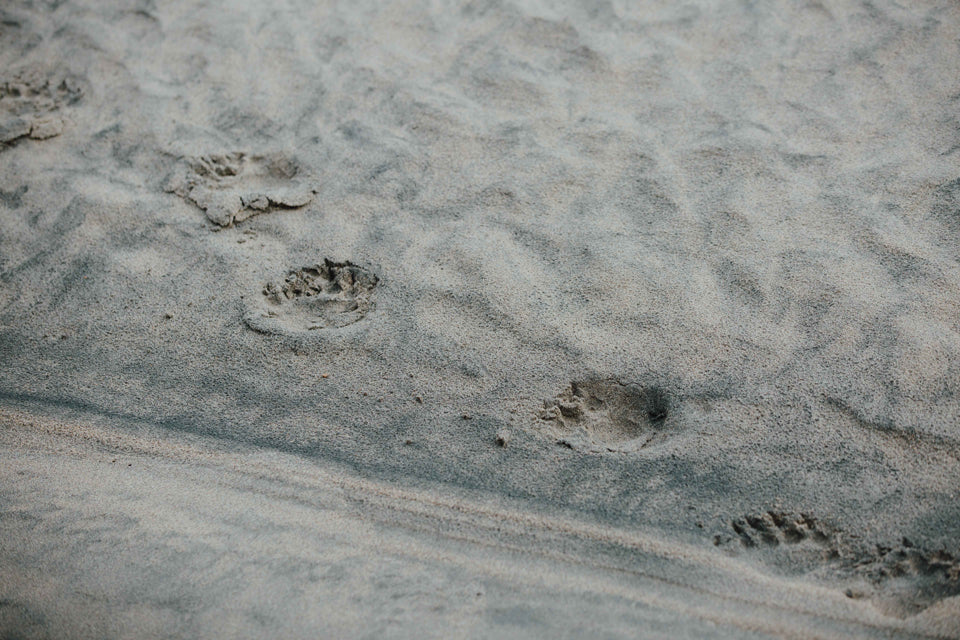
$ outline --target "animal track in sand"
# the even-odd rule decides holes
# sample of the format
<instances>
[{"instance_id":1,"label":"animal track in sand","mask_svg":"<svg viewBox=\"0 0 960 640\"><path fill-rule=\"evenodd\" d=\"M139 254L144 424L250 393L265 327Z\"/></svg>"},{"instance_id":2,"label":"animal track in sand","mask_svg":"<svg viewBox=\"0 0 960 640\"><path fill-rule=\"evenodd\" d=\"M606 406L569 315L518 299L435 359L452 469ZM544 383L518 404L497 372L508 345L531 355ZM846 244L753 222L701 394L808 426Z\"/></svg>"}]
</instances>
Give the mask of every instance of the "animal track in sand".
<instances>
[{"instance_id":1,"label":"animal track in sand","mask_svg":"<svg viewBox=\"0 0 960 640\"><path fill-rule=\"evenodd\" d=\"M0 81L0 148L27 138L39 140L51 138L60 134L64 128L63 112L65 108L75 104L81 100L83 93L80 83L73 77L53 77L37 68L27 67Z\"/></svg>"},{"instance_id":2,"label":"animal track in sand","mask_svg":"<svg viewBox=\"0 0 960 640\"><path fill-rule=\"evenodd\" d=\"M916 548L906 540L895 547L875 546L875 551L861 555L848 569L865 580L870 587L866 589L848 588L845 594L851 598L871 598L884 612L901 617L915 615L942 599L960 595L960 554L952 554L944 550L931 551Z\"/></svg>"},{"instance_id":3,"label":"animal track in sand","mask_svg":"<svg viewBox=\"0 0 960 640\"><path fill-rule=\"evenodd\" d=\"M795 544L808 540L824 547L830 547L834 533L832 529L806 514L792 514L769 511L761 514L749 515L732 521L731 526L739 538L742 545L746 547L754 547L760 544L776 546L782 543Z\"/></svg>"},{"instance_id":4,"label":"animal track in sand","mask_svg":"<svg viewBox=\"0 0 960 640\"><path fill-rule=\"evenodd\" d=\"M960 595L960 556L941 550L932 551L919 548L905 538L897 545L868 544L855 534L847 534L808 515L769 511L763 513L748 515L729 521L734 535L720 533L714 537L714 545L723 546L739 541L741 547L752 550L767 549L772 551L786 545L779 553L791 551L794 561L806 571L832 575L832 582L853 584L844 591L849 598L868 598L888 614L903 617L917 614L936 602L945 598Z\"/></svg>"},{"instance_id":5,"label":"animal track in sand","mask_svg":"<svg viewBox=\"0 0 960 640\"><path fill-rule=\"evenodd\" d=\"M306 179L304 168L298 161L284 154L249 155L241 151L217 155L184 157L167 179L165 189L191 202L204 211L210 221L222 227L227 227L269 210L300 208L312 200L315 190L301 181Z\"/></svg>"},{"instance_id":6,"label":"animal track in sand","mask_svg":"<svg viewBox=\"0 0 960 640\"><path fill-rule=\"evenodd\" d=\"M269 333L279 333L341 328L355 323L364 318L373 307L373 292L379 281L378 277L369 270L349 262L335 262L325 258L323 263L290 271L282 284L268 283L262 291L266 306L262 309L245 314L245 321L253 330Z\"/></svg>"},{"instance_id":7,"label":"animal track in sand","mask_svg":"<svg viewBox=\"0 0 960 640\"><path fill-rule=\"evenodd\" d=\"M663 390L656 386L645 387L608 379L573 381L557 398L544 402L544 407L538 414L540 419L549 423L548 430L557 437L558 442L572 448L594 451L624 452L637 450L663 439L670 408L667 396Z\"/></svg>"}]
</instances>

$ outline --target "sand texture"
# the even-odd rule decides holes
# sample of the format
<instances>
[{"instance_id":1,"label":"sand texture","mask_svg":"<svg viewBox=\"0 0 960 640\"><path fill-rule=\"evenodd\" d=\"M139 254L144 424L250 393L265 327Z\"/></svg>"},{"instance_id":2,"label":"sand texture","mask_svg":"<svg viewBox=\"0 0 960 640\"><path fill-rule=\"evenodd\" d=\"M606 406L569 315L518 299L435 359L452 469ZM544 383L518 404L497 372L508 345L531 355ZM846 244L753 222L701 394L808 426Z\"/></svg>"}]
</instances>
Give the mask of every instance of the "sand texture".
<instances>
[{"instance_id":1,"label":"sand texture","mask_svg":"<svg viewBox=\"0 0 960 640\"><path fill-rule=\"evenodd\" d=\"M8 0L0 3L0 638L634 637L960 638L960 5L955 2L540 2L535 0L447 2Z\"/></svg>"}]
</instances>

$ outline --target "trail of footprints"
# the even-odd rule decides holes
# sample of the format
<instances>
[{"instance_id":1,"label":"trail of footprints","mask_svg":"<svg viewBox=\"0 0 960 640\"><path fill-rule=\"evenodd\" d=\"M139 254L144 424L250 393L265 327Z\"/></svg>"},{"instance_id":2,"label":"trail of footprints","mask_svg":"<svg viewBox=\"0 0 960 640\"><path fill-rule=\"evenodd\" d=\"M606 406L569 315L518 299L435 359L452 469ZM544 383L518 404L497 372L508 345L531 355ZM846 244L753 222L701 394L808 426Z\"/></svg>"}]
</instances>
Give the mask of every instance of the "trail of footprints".
<instances>
[{"instance_id":1,"label":"trail of footprints","mask_svg":"<svg viewBox=\"0 0 960 640\"><path fill-rule=\"evenodd\" d=\"M69 76L61 77L46 73L38 67L23 68L0 81L0 148L12 145L23 139L45 140L61 134L64 127L64 113L67 108L79 102L83 96L83 90L78 80Z\"/></svg>"},{"instance_id":2,"label":"trail of footprints","mask_svg":"<svg viewBox=\"0 0 960 640\"><path fill-rule=\"evenodd\" d=\"M715 546L730 548L733 544L747 550L803 548L812 553L820 567L831 566L840 576L857 583L845 592L851 598L867 597L880 603L888 612L903 616L915 614L943 598L960 595L960 555L917 548L906 538L897 546L850 544L844 541L857 539L806 514L771 511L746 515L729 521L729 531L714 536ZM231 153L183 157L166 180L165 188L200 208L211 222L225 228L269 210L300 208L310 203L315 193L301 163L286 154ZM585 451L616 452L635 451L664 439L671 408L667 394L661 388L627 384L610 378L574 381L537 413L560 444ZM322 263L291 270L281 283L266 283L261 304L244 315L248 327L263 333L285 333L343 328L362 320L374 307L373 295L380 279L367 269L352 263L325 259ZM63 112L84 97L80 82L68 77L56 78L35 68L25 68L0 81L0 149L27 138L41 140L59 135L64 128Z\"/></svg>"},{"instance_id":3,"label":"trail of footprints","mask_svg":"<svg viewBox=\"0 0 960 640\"><path fill-rule=\"evenodd\" d=\"M202 210L210 221L222 227L228 227L261 213L276 209L290 209L303 207L313 200L315 190L311 187L303 165L295 159L282 153L253 155L242 152L184 157L167 178L165 189L192 203Z\"/></svg>"},{"instance_id":4,"label":"trail of footprints","mask_svg":"<svg viewBox=\"0 0 960 640\"><path fill-rule=\"evenodd\" d=\"M255 215L277 209L301 208L311 202L316 192L311 186L312 181L303 164L291 156L281 153L263 154L230 153L182 157L165 180L164 189L199 207L210 221L221 227L230 227ZM342 262L325 259L321 263L290 270L282 283L269 282L263 287L261 304L248 305L242 319L248 327L258 332L279 334L347 327L364 318L373 307L373 292L380 279L367 269L348 261ZM254 233L248 231L236 241L242 245Z\"/></svg>"},{"instance_id":5,"label":"trail of footprints","mask_svg":"<svg viewBox=\"0 0 960 640\"><path fill-rule=\"evenodd\" d=\"M761 554L764 559L792 571L798 569L834 583L849 585L844 589L849 598L866 598L887 614L902 617L913 616L942 599L960 595L960 554L921 548L904 539L897 545L870 544L856 533L845 532L808 513L769 510L745 515L729 521L727 530L714 536L714 545L733 551L737 549ZM589 379L573 382L556 397L545 402L538 414L542 428L555 437L557 443L586 452L622 452L635 451L665 440L671 433L671 401L667 393L659 387L628 384L612 379Z\"/></svg>"},{"instance_id":6,"label":"trail of footprints","mask_svg":"<svg viewBox=\"0 0 960 640\"><path fill-rule=\"evenodd\" d=\"M917 614L939 600L960 595L960 555L946 551L919 548L906 538L896 545L869 544L857 535L841 531L807 514L767 511L730 520L730 530L714 536L714 545L722 547L736 545L749 550L774 550L783 546L809 552L808 567L810 571L828 571L838 580L852 584L844 591L849 598L868 598L888 614L904 617Z\"/></svg>"}]
</instances>

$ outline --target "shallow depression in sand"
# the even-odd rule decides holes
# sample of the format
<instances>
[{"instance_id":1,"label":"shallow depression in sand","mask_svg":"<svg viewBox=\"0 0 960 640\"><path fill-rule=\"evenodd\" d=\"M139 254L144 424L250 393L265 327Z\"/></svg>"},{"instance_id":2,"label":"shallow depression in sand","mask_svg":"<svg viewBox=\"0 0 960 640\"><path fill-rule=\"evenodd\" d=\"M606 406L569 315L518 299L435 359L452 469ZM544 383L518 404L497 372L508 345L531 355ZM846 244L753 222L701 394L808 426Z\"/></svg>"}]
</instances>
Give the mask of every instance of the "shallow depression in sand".
<instances>
[{"instance_id":1,"label":"shallow depression in sand","mask_svg":"<svg viewBox=\"0 0 960 640\"><path fill-rule=\"evenodd\" d=\"M362 320L373 307L373 292L379 281L378 277L368 269L349 262L336 262L325 258L323 263L291 270L282 283L269 282L263 287L261 305L248 311L244 318L247 325L254 330L266 333L287 333L342 328Z\"/></svg>"},{"instance_id":2,"label":"shallow depression in sand","mask_svg":"<svg viewBox=\"0 0 960 640\"><path fill-rule=\"evenodd\" d=\"M37 66L26 66L8 76L0 77L0 151L24 138L43 140L60 135L64 127L64 112L81 100L84 92L79 80L73 76L52 74Z\"/></svg>"},{"instance_id":3,"label":"shallow depression in sand","mask_svg":"<svg viewBox=\"0 0 960 640\"><path fill-rule=\"evenodd\" d=\"M204 211L210 221L226 228L261 213L277 209L293 209L305 206L312 200L314 191L305 181L305 170L299 161L282 153L253 155L242 152L184 157L167 179L165 189L194 204Z\"/></svg>"},{"instance_id":4,"label":"shallow depression in sand","mask_svg":"<svg viewBox=\"0 0 960 640\"><path fill-rule=\"evenodd\" d=\"M547 430L556 436L561 444L579 449L607 451L631 451L641 448L661 439L665 433L664 429L670 410L668 397L660 387L629 384L609 379L574 381L555 398L547 401L538 417L547 424Z\"/></svg>"}]
</instances>

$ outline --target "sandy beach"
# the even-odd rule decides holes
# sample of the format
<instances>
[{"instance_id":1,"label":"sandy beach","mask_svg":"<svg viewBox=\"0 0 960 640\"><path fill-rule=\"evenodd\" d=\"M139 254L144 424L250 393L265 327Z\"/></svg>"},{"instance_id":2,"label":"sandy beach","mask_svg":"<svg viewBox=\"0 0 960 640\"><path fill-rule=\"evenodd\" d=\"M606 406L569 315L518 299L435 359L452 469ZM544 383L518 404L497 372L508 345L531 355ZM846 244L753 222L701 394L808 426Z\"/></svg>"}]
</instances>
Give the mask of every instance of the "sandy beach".
<instances>
[{"instance_id":1,"label":"sandy beach","mask_svg":"<svg viewBox=\"0 0 960 640\"><path fill-rule=\"evenodd\" d=\"M0 4L0 638L530 637L691 638L960 638L960 6L953 2L404 2L13 0Z\"/></svg>"}]
</instances>

